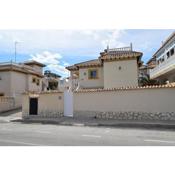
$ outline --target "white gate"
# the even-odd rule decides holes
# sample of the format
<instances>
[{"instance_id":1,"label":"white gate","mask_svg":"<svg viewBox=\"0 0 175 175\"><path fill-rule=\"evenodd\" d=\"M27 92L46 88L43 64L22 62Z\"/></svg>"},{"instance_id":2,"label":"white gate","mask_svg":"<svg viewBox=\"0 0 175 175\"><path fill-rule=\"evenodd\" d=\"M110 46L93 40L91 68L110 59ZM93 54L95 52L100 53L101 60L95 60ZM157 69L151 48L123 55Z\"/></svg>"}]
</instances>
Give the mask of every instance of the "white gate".
<instances>
[{"instance_id":1,"label":"white gate","mask_svg":"<svg viewBox=\"0 0 175 175\"><path fill-rule=\"evenodd\" d=\"M64 116L69 117L73 117L73 93L71 91L67 90L65 91L64 92Z\"/></svg>"}]
</instances>

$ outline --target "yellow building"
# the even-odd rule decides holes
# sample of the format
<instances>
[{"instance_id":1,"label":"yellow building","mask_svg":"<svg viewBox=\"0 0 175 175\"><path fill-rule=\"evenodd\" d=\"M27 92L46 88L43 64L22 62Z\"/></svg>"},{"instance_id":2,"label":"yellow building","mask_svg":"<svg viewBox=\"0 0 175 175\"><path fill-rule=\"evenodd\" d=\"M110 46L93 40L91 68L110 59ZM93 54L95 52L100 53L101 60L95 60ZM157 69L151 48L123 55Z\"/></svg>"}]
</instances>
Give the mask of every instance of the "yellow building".
<instances>
[{"instance_id":1,"label":"yellow building","mask_svg":"<svg viewBox=\"0 0 175 175\"><path fill-rule=\"evenodd\" d=\"M132 45L129 47L118 48L110 49L108 48L103 51L105 52L101 52L99 58L97 59L79 63L72 66L67 67L67 69L71 72L70 74L70 78L72 82L72 88L74 89L78 87L79 88L114 88L119 87L134 86L138 86L138 69L141 64L141 60L142 54L141 52L133 51L132 49Z\"/></svg>"}]
</instances>

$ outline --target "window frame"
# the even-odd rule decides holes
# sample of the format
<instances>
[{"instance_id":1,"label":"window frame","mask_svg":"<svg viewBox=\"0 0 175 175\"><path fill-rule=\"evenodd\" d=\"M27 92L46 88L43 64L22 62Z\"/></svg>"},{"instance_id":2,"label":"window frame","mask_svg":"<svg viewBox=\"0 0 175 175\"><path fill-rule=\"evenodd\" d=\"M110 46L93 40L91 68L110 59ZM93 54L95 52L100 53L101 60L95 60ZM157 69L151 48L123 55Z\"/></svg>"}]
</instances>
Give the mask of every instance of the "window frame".
<instances>
[{"instance_id":1,"label":"window frame","mask_svg":"<svg viewBox=\"0 0 175 175\"><path fill-rule=\"evenodd\" d=\"M88 79L93 80L99 79L98 74L99 76L98 69L88 69ZM96 77L91 77L91 73L92 71L96 71Z\"/></svg>"}]
</instances>

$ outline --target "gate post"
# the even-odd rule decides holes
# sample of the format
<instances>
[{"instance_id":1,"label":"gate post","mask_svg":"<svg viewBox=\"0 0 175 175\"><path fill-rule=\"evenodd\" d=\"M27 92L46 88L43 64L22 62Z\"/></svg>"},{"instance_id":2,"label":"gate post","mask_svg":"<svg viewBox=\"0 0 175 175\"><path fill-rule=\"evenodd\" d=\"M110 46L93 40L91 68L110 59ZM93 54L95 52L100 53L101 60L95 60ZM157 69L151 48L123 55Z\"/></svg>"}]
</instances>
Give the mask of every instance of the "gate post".
<instances>
[{"instance_id":1,"label":"gate post","mask_svg":"<svg viewBox=\"0 0 175 175\"><path fill-rule=\"evenodd\" d=\"M64 93L64 116L67 117L73 117L73 92L70 90L65 90Z\"/></svg>"}]
</instances>

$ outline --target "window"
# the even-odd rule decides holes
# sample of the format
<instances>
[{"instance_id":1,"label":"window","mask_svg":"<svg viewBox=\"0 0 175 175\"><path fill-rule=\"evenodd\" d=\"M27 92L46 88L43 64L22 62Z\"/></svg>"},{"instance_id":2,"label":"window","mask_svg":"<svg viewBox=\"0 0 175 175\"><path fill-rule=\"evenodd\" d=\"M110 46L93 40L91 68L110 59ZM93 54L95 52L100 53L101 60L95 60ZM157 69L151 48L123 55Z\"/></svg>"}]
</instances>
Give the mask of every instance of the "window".
<instances>
[{"instance_id":1,"label":"window","mask_svg":"<svg viewBox=\"0 0 175 175\"><path fill-rule=\"evenodd\" d=\"M37 83L35 83L39 86L40 85L40 81L41 80L37 79Z\"/></svg>"},{"instance_id":2,"label":"window","mask_svg":"<svg viewBox=\"0 0 175 175\"><path fill-rule=\"evenodd\" d=\"M97 69L92 69L94 70L90 70L88 71L89 75L88 73L89 76L89 79L97 79L98 77L98 73Z\"/></svg>"},{"instance_id":3,"label":"window","mask_svg":"<svg viewBox=\"0 0 175 175\"><path fill-rule=\"evenodd\" d=\"M170 54L171 56L174 55L174 49L173 47L170 51Z\"/></svg>"},{"instance_id":4,"label":"window","mask_svg":"<svg viewBox=\"0 0 175 175\"><path fill-rule=\"evenodd\" d=\"M34 76L32 79L33 84L34 83L36 83L36 78Z\"/></svg>"},{"instance_id":5,"label":"window","mask_svg":"<svg viewBox=\"0 0 175 175\"><path fill-rule=\"evenodd\" d=\"M171 53L167 52L167 58L169 58L170 54Z\"/></svg>"}]
</instances>

